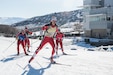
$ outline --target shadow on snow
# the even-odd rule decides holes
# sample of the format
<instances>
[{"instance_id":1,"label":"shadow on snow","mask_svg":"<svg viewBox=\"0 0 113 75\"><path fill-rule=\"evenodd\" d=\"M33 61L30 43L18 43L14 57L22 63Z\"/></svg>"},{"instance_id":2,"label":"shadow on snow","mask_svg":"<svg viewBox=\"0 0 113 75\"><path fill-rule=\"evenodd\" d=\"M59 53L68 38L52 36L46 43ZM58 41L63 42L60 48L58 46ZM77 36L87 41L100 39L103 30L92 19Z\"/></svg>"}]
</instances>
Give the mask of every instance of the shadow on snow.
<instances>
[{"instance_id":1,"label":"shadow on snow","mask_svg":"<svg viewBox=\"0 0 113 75\"><path fill-rule=\"evenodd\" d=\"M35 69L30 65L28 65L29 70L25 70L21 75L43 75L46 69L50 68L51 67L51 63L46 67L45 68L41 67L40 69Z\"/></svg>"},{"instance_id":2,"label":"shadow on snow","mask_svg":"<svg viewBox=\"0 0 113 75\"><path fill-rule=\"evenodd\" d=\"M13 54L15 55L11 55L7 57L2 57L4 58L0 60L2 62L7 62L18 59L23 57L25 55L22 54L18 56L16 55L18 54Z\"/></svg>"}]
</instances>

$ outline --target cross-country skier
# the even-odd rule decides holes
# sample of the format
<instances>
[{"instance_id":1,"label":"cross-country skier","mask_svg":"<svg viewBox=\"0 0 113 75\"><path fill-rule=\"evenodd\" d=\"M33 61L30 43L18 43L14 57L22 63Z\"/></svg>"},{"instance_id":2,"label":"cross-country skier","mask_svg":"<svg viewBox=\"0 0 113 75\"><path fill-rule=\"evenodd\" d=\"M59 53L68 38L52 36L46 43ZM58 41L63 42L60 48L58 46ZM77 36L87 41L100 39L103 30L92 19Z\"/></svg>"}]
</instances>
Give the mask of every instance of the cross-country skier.
<instances>
[{"instance_id":1,"label":"cross-country skier","mask_svg":"<svg viewBox=\"0 0 113 75\"><path fill-rule=\"evenodd\" d=\"M22 45L25 55L28 55L26 51L25 44L25 40L26 36L24 30L23 30L18 34L16 35L17 43L17 54L18 56L20 52L19 48L20 44Z\"/></svg>"},{"instance_id":2,"label":"cross-country skier","mask_svg":"<svg viewBox=\"0 0 113 75\"><path fill-rule=\"evenodd\" d=\"M55 63L54 59L53 61L53 56L55 52L55 48L54 37L55 33L58 31L58 28L56 24L56 17L53 17L50 23L51 24L46 25L42 27L42 30L45 31L43 40L42 41L40 44L40 45L37 49L34 54L29 61L29 63L33 60L36 55L43 47L46 43L48 43L52 46L52 50L51 59L50 58L51 63Z\"/></svg>"},{"instance_id":3,"label":"cross-country skier","mask_svg":"<svg viewBox=\"0 0 113 75\"><path fill-rule=\"evenodd\" d=\"M31 35L32 34L31 30L30 32L26 26L25 28L25 36L26 34L25 42L25 46L27 46L27 51L30 52L29 48L30 46L30 41L28 35L30 34Z\"/></svg>"},{"instance_id":4,"label":"cross-country skier","mask_svg":"<svg viewBox=\"0 0 113 75\"><path fill-rule=\"evenodd\" d=\"M66 55L65 51L64 53L63 45L62 40L63 42L63 37L65 36L60 30L59 28L58 31L56 35L56 53L58 56L58 47L59 43L62 50L63 55Z\"/></svg>"}]
</instances>

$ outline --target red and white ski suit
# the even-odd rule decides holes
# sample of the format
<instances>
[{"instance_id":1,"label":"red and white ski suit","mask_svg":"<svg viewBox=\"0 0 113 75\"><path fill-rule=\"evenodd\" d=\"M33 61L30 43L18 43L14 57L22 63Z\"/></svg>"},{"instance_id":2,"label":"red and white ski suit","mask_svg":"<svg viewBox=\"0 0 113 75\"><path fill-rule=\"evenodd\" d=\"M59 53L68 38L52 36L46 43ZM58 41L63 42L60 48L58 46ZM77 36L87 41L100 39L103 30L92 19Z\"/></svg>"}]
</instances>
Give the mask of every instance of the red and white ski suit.
<instances>
[{"instance_id":1,"label":"red and white ski suit","mask_svg":"<svg viewBox=\"0 0 113 75\"><path fill-rule=\"evenodd\" d=\"M25 41L26 35L24 33L20 33L16 35L17 41L17 54L18 56L20 52L19 47L21 43L22 46L25 54L27 54L25 46Z\"/></svg>"},{"instance_id":2,"label":"red and white ski suit","mask_svg":"<svg viewBox=\"0 0 113 75\"><path fill-rule=\"evenodd\" d=\"M44 30L45 30L45 35L38 49L42 49L43 46L47 43L49 43L52 47L52 57L55 51L55 47L54 38L53 38L55 34L58 30L59 29L55 26L45 26L41 29Z\"/></svg>"},{"instance_id":3,"label":"red and white ski suit","mask_svg":"<svg viewBox=\"0 0 113 75\"><path fill-rule=\"evenodd\" d=\"M64 52L63 47L63 43L62 42L64 35L63 33L59 32L56 34L56 50L58 50L58 45L59 43L62 50L62 52Z\"/></svg>"},{"instance_id":4,"label":"red and white ski suit","mask_svg":"<svg viewBox=\"0 0 113 75\"><path fill-rule=\"evenodd\" d=\"M51 25L47 26L46 25L42 27L43 28L41 29L45 31L44 37L41 43L37 49L32 57L29 61L29 63L33 60L35 56L42 48L46 43L49 43L52 47L51 61L52 59L53 61L53 56L55 52L55 47L54 38L53 38L56 32L58 32L58 29L56 25L54 26Z\"/></svg>"},{"instance_id":5,"label":"red and white ski suit","mask_svg":"<svg viewBox=\"0 0 113 75\"><path fill-rule=\"evenodd\" d=\"M29 33L31 36L32 32L25 29L25 36L26 34L25 42L25 46L29 47L28 48L28 51L30 46L30 41L28 37Z\"/></svg>"}]
</instances>

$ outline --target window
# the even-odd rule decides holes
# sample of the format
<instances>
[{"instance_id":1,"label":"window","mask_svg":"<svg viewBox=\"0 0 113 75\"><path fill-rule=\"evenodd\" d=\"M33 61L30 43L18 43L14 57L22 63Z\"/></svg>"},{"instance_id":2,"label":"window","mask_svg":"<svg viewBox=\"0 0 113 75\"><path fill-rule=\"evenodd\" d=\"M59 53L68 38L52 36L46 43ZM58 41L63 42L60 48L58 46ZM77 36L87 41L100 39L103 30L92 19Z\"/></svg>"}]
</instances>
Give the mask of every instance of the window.
<instances>
[{"instance_id":1,"label":"window","mask_svg":"<svg viewBox=\"0 0 113 75\"><path fill-rule=\"evenodd\" d=\"M106 18L107 21L110 21L110 17L108 15Z\"/></svg>"},{"instance_id":2,"label":"window","mask_svg":"<svg viewBox=\"0 0 113 75\"><path fill-rule=\"evenodd\" d=\"M99 5L102 7L104 7L104 0L99 0Z\"/></svg>"},{"instance_id":3,"label":"window","mask_svg":"<svg viewBox=\"0 0 113 75\"><path fill-rule=\"evenodd\" d=\"M95 15L90 15L89 18L90 21L105 21L105 17L106 18L104 14L99 14Z\"/></svg>"},{"instance_id":4,"label":"window","mask_svg":"<svg viewBox=\"0 0 113 75\"><path fill-rule=\"evenodd\" d=\"M113 15L112 17L112 22L113 20Z\"/></svg>"}]
</instances>

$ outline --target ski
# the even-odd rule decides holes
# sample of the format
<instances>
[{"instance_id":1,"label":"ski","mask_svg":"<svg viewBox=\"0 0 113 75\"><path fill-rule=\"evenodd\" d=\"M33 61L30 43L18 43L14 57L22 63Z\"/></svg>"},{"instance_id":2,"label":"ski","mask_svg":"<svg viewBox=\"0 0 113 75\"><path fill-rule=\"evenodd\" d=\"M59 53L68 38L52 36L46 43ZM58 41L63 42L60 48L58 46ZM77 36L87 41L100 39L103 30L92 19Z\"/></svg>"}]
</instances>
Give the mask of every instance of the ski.
<instances>
[{"instance_id":1,"label":"ski","mask_svg":"<svg viewBox=\"0 0 113 75\"><path fill-rule=\"evenodd\" d=\"M64 55L75 56L78 54L62 54Z\"/></svg>"},{"instance_id":2,"label":"ski","mask_svg":"<svg viewBox=\"0 0 113 75\"><path fill-rule=\"evenodd\" d=\"M24 70L24 68L19 64L15 64L18 66L22 69Z\"/></svg>"},{"instance_id":3,"label":"ski","mask_svg":"<svg viewBox=\"0 0 113 75\"><path fill-rule=\"evenodd\" d=\"M29 63L23 67L19 64L17 62L17 64L21 69L25 70L30 64Z\"/></svg>"},{"instance_id":4,"label":"ski","mask_svg":"<svg viewBox=\"0 0 113 75\"><path fill-rule=\"evenodd\" d=\"M23 69L25 70L30 64L28 63Z\"/></svg>"},{"instance_id":5,"label":"ski","mask_svg":"<svg viewBox=\"0 0 113 75\"><path fill-rule=\"evenodd\" d=\"M37 61L35 62L42 68L43 68L41 64Z\"/></svg>"},{"instance_id":6,"label":"ski","mask_svg":"<svg viewBox=\"0 0 113 75\"><path fill-rule=\"evenodd\" d=\"M59 57L64 55L65 56L77 56L77 54L69 54L65 53L67 54L60 54L53 57L55 58L59 58Z\"/></svg>"},{"instance_id":7,"label":"ski","mask_svg":"<svg viewBox=\"0 0 113 75\"><path fill-rule=\"evenodd\" d=\"M68 66L72 66L70 65L61 63L56 62L54 63L50 63L52 64L61 65Z\"/></svg>"},{"instance_id":8,"label":"ski","mask_svg":"<svg viewBox=\"0 0 113 75\"><path fill-rule=\"evenodd\" d=\"M17 65L22 69L24 70L31 64L29 63L23 67L19 64L17 62ZM43 68L41 64L37 61L35 62L42 68Z\"/></svg>"},{"instance_id":9,"label":"ski","mask_svg":"<svg viewBox=\"0 0 113 75\"><path fill-rule=\"evenodd\" d=\"M58 65L67 66L71 67L71 65L67 64L65 64L57 62L53 63L49 62L47 62L54 65Z\"/></svg>"}]
</instances>

